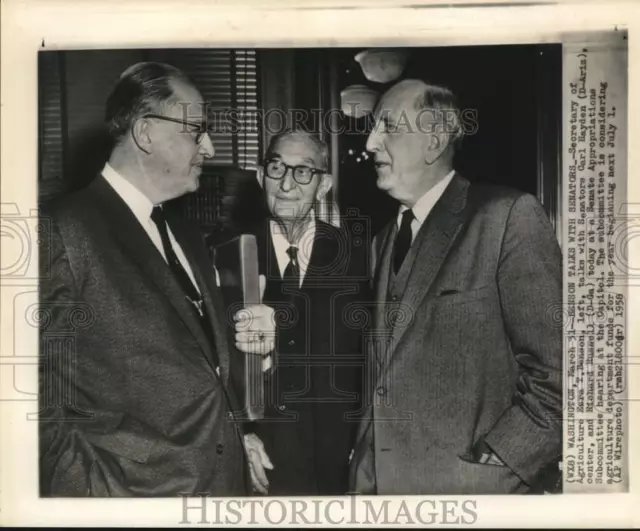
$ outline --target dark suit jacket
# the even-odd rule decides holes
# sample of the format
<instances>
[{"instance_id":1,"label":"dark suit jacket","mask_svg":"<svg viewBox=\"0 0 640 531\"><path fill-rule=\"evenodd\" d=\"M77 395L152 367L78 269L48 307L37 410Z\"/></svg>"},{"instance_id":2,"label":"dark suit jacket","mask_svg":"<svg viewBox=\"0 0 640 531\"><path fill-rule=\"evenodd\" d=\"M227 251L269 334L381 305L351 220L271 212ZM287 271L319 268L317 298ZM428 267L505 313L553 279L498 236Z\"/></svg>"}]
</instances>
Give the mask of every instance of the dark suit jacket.
<instances>
[{"instance_id":1,"label":"dark suit jacket","mask_svg":"<svg viewBox=\"0 0 640 531\"><path fill-rule=\"evenodd\" d=\"M40 480L42 496L174 496L180 493L208 492L214 495L239 495L247 493L247 469L241 434L231 412L237 410L232 390L228 385L229 350L225 328L218 322L224 315L208 255L197 233L174 219L170 225L191 265L209 315L214 333L214 346L207 340L194 309L187 301L165 261L125 203L101 176L85 189L52 206L41 214L52 230L43 240L51 243L41 248L41 261L51 264L51 274L41 280L41 305L45 318L41 326L41 368ZM213 348L220 360L220 376L214 371Z\"/></svg>"},{"instance_id":2,"label":"dark suit jacket","mask_svg":"<svg viewBox=\"0 0 640 531\"><path fill-rule=\"evenodd\" d=\"M256 428L275 469L269 473L269 495L337 495L346 493L348 486L348 461L360 413L364 358L362 347L362 312L368 298L367 240L361 236L359 240L351 237L349 227L339 229L318 220L310 259L301 288L289 289L283 284L267 223L256 232L259 248L261 272L268 278L263 302L275 308L277 316L278 334L274 370L267 373L265 419L258 423Z\"/></svg>"},{"instance_id":3,"label":"dark suit jacket","mask_svg":"<svg viewBox=\"0 0 640 531\"><path fill-rule=\"evenodd\" d=\"M413 241L417 254L402 301L385 304L396 228L395 219L376 238L374 247L376 300L381 303L375 317L371 341L380 347L370 354L374 374L369 391L369 408L361 424L351 471L351 489L382 494L455 494L524 492L536 484L542 471L562 454L562 323L554 318L562 304L561 256L555 235L540 204L532 196L504 188L473 185L456 174ZM479 464L477 449L486 444L507 466Z\"/></svg>"}]
</instances>

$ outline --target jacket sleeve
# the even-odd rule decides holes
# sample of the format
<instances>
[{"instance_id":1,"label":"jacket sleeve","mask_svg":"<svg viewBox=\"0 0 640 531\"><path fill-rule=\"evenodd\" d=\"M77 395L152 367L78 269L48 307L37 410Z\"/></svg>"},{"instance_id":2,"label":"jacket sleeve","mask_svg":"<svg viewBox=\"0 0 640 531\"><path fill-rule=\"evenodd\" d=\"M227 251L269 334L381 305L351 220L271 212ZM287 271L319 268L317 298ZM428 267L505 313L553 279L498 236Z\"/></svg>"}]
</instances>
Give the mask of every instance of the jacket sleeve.
<instances>
[{"instance_id":1,"label":"jacket sleeve","mask_svg":"<svg viewBox=\"0 0 640 531\"><path fill-rule=\"evenodd\" d=\"M483 440L498 457L527 483L534 484L547 466L562 455L562 395L563 323L557 316L562 314L562 258L555 235L542 207L534 197L525 194L512 205L505 229L498 269L498 284L504 323L518 367L519 375L511 404Z\"/></svg>"},{"instance_id":2,"label":"jacket sleeve","mask_svg":"<svg viewBox=\"0 0 640 531\"><path fill-rule=\"evenodd\" d=\"M41 239L40 256L40 318L39 416L40 496L131 496L124 484L123 474L116 457L125 447L129 457L142 461L148 456L144 449L150 448L150 441L145 440L138 428L132 425L135 421L122 413L91 408L78 382L78 366L81 354L74 336L74 327L88 324L93 317L92 308L82 298L67 251L60 234L53 224L49 224L48 234Z\"/></svg>"}]
</instances>

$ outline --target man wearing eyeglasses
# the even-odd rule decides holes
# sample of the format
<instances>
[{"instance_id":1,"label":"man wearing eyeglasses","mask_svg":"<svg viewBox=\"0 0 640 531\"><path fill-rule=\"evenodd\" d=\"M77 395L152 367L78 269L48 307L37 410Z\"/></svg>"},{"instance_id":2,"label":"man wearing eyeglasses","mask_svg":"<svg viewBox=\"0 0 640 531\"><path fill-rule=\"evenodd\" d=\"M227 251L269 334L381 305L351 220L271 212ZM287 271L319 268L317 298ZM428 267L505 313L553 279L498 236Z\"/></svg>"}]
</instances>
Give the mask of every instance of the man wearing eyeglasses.
<instances>
[{"instance_id":1,"label":"man wearing eyeglasses","mask_svg":"<svg viewBox=\"0 0 640 531\"><path fill-rule=\"evenodd\" d=\"M196 231L164 209L165 202L196 189L204 160L214 155L214 147L205 129L206 113L201 94L180 70L165 64L139 63L124 72L107 100L106 121L116 146L102 172L87 188L48 207L42 217L50 221L51 232L42 237L41 262L52 270L40 280L41 305L48 318L42 329L40 408L40 484L42 496L166 496L206 494L220 496L248 494L249 475L241 432L232 412L239 410L229 378L230 345L226 335L226 317L207 252ZM272 349L272 312L264 306L251 307L251 324L238 318L236 346L246 352ZM68 337L67 351L49 340Z\"/></svg>"},{"instance_id":2,"label":"man wearing eyeglasses","mask_svg":"<svg viewBox=\"0 0 640 531\"><path fill-rule=\"evenodd\" d=\"M347 223L337 228L318 219L316 206L331 188L327 144L311 134L301 130L287 130L273 138L267 151L260 178L271 219L256 230L261 271L268 277L263 301L275 309L278 328L275 354L266 359L265 418L254 425L253 441L247 444L254 482L270 495L339 495L347 492L349 453L352 447L360 400L363 363L360 332L355 321L358 309L366 299L366 245L364 234L358 239L351 237Z\"/></svg>"}]
</instances>

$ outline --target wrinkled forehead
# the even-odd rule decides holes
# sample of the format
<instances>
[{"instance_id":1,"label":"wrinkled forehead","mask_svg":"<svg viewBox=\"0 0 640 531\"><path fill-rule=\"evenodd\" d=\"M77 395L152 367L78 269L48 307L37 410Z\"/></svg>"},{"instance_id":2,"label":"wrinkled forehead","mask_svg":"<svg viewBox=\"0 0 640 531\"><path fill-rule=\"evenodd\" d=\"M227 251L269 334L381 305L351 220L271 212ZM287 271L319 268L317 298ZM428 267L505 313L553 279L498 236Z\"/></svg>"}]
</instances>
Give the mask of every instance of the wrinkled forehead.
<instances>
[{"instance_id":1,"label":"wrinkled forehead","mask_svg":"<svg viewBox=\"0 0 640 531\"><path fill-rule=\"evenodd\" d=\"M286 163L294 165L301 164L308 164L320 168L323 158L320 148L308 137L303 135L291 134L281 138L275 143L270 152L270 156L276 156L282 158Z\"/></svg>"}]
</instances>

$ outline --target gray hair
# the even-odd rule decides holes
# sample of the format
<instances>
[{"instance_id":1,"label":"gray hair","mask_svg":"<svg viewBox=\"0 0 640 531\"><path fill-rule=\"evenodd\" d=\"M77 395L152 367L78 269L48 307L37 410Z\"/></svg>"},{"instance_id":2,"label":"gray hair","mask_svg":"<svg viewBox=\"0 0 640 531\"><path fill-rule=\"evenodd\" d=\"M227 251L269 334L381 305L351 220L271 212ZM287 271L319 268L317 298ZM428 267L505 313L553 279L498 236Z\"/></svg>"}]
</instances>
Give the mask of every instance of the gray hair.
<instances>
[{"instance_id":1,"label":"gray hair","mask_svg":"<svg viewBox=\"0 0 640 531\"><path fill-rule=\"evenodd\" d=\"M298 128L288 128L273 136L270 141L266 153L265 158L269 158L273 153L278 142L288 137L302 137L310 140L317 149L320 154L322 164L325 168L321 168L328 173L330 172L329 163L329 148L326 142L317 135L304 129Z\"/></svg>"},{"instance_id":2,"label":"gray hair","mask_svg":"<svg viewBox=\"0 0 640 531\"><path fill-rule=\"evenodd\" d=\"M143 62L132 65L123 72L107 100L105 118L109 134L118 142L130 129L135 119L149 112L157 112L162 105L171 102L174 95L172 81L181 81L193 85L187 75L177 68L168 64L152 62Z\"/></svg>"},{"instance_id":3,"label":"gray hair","mask_svg":"<svg viewBox=\"0 0 640 531\"><path fill-rule=\"evenodd\" d=\"M416 111L429 110L443 111L443 125L447 122L449 117L453 117L453 129L449 131L453 136L452 143L453 148L456 149L460 146L464 134L461 125L460 110L457 99L451 90L446 87L424 83L425 87L422 93L416 99L414 103Z\"/></svg>"}]
</instances>

